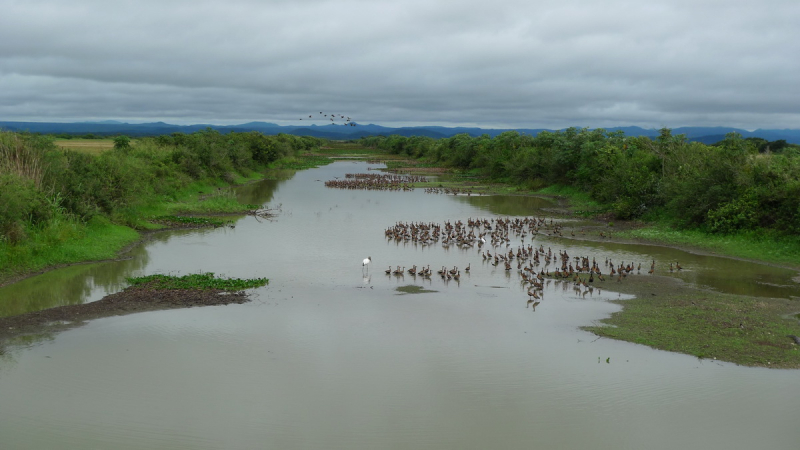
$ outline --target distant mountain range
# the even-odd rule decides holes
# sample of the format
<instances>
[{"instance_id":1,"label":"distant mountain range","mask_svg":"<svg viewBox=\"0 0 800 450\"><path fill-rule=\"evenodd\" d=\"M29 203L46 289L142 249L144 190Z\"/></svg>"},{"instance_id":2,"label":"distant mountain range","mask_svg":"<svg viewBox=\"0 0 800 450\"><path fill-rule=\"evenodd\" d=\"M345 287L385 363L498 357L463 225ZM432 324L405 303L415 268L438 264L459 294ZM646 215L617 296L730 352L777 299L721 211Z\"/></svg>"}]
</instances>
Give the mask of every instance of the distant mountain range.
<instances>
[{"instance_id":1,"label":"distant mountain range","mask_svg":"<svg viewBox=\"0 0 800 450\"><path fill-rule=\"evenodd\" d=\"M106 121L66 123L0 121L0 129L11 131L53 134L85 135L92 134L99 136L125 135L133 137L161 135L175 133L191 133L209 128L223 132L243 132L256 131L270 135L281 133L304 136L310 136L338 140L347 140L376 135L425 136L435 138L442 138L464 133L474 136L486 134L492 137L506 131L514 131L534 135L546 129L487 129L472 127L458 127L424 126L393 128L373 124L350 126L334 125L314 126L282 126L266 122L252 122L236 125L225 126L205 124L185 125L177 125L161 122L132 124L111 120ZM782 140L795 144L800 144L800 130L790 129L759 129L751 132L743 129L723 127L681 127L672 129L673 135L684 134L688 139L709 144L722 140L726 134L733 131L739 133L744 137L759 137L769 141ZM605 128L609 131L621 130L628 136L643 136L654 137L659 135L659 130L632 126Z\"/></svg>"}]
</instances>

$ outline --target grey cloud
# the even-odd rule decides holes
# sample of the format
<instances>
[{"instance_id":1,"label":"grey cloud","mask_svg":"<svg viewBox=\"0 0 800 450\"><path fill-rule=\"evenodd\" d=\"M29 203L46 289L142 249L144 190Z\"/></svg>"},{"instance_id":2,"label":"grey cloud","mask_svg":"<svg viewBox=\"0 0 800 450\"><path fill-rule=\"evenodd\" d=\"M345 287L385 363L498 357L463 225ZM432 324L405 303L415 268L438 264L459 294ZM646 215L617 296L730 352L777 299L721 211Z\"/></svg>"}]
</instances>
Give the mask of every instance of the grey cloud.
<instances>
[{"instance_id":1,"label":"grey cloud","mask_svg":"<svg viewBox=\"0 0 800 450\"><path fill-rule=\"evenodd\" d=\"M0 20L0 118L7 120L83 120L93 118L228 123L262 120L294 124L306 111L342 110L359 122L392 125L425 124L536 127L639 125L643 126L728 125L752 129L798 127L800 96L795 74L800 67L799 5L792 1L739 2L662 0L644 3L618 0L600 4L588 1L325 1L151 1L123 2L30 0L9 5Z\"/></svg>"}]
</instances>

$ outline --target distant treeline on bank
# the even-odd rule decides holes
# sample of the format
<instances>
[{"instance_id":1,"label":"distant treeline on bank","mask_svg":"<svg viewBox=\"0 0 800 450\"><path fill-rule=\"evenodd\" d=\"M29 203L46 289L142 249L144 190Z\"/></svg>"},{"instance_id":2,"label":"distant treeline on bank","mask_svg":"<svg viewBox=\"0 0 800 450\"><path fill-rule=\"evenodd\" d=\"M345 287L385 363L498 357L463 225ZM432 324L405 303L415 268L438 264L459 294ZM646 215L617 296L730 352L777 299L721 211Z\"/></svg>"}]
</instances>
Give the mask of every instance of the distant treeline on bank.
<instances>
[{"instance_id":1,"label":"distant treeline on bank","mask_svg":"<svg viewBox=\"0 0 800 450\"><path fill-rule=\"evenodd\" d=\"M395 136L362 138L363 145L476 173L495 180L519 184L534 189L556 184L571 186L590 195L599 205L596 212L622 219L638 219L668 221L679 227L697 228L714 233L731 233L743 230L766 230L783 234L800 234L800 146L780 140L771 142L757 138L743 139L738 133L730 133L720 142L710 145L690 141L683 135L673 135L670 129L662 129L658 138L627 137L621 132L571 128L563 131L542 132L534 136L510 132L493 137L461 135L443 139Z\"/></svg>"}]
</instances>

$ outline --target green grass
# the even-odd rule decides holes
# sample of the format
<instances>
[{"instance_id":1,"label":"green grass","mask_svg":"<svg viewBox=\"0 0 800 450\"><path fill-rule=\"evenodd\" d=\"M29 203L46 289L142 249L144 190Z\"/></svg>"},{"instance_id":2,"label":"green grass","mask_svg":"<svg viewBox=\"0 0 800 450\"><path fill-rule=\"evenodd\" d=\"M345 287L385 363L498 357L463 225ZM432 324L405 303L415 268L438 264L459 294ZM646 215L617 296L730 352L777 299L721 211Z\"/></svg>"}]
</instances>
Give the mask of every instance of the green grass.
<instances>
[{"instance_id":1,"label":"green grass","mask_svg":"<svg viewBox=\"0 0 800 450\"><path fill-rule=\"evenodd\" d=\"M800 308L795 300L758 298L703 291L684 286L670 287L647 277L631 289L638 298L614 302L623 306L623 310L602 321L603 325L583 328L600 336L632 342L664 350L688 354L700 358L715 359L750 366L764 366L780 368L800 368L800 346L794 344L788 335L800 335L800 322L792 316ZM627 280L620 289L624 292L631 283Z\"/></svg>"},{"instance_id":2,"label":"green grass","mask_svg":"<svg viewBox=\"0 0 800 450\"><path fill-rule=\"evenodd\" d=\"M574 214L584 217L592 216L606 212L608 208L602 205L591 198L589 194L573 186L559 185L553 185L539 189L534 192L539 195L545 195L566 197Z\"/></svg>"},{"instance_id":3,"label":"green grass","mask_svg":"<svg viewBox=\"0 0 800 450\"><path fill-rule=\"evenodd\" d=\"M141 206L124 210L114 216L114 222L102 216L95 216L88 224L64 215L48 222L46 226L28 230L26 240L14 245L0 239L0 285L20 275L66 264L115 258L120 250L142 238L136 230L153 230L163 228L164 222L187 223L210 226L221 226L228 222L217 218L187 217L187 214L242 214L247 211L257 209L259 205L246 205L238 202L227 184L216 184L197 182L170 197L151 199Z\"/></svg>"},{"instance_id":4,"label":"green grass","mask_svg":"<svg viewBox=\"0 0 800 450\"><path fill-rule=\"evenodd\" d=\"M697 230L678 230L667 225L659 223L631 230L619 231L614 235L618 237L639 239L671 245L689 246L714 252L719 254L782 264L788 264L800 267L800 236L781 236L764 232L743 232L733 235L710 234Z\"/></svg>"},{"instance_id":5,"label":"green grass","mask_svg":"<svg viewBox=\"0 0 800 450\"><path fill-rule=\"evenodd\" d=\"M388 169L394 170L399 169L415 169L424 168L428 169L433 168L440 169L444 172L450 172L439 164L411 159L407 156L401 155L385 154L381 154L381 158L386 165Z\"/></svg>"},{"instance_id":6,"label":"green grass","mask_svg":"<svg viewBox=\"0 0 800 450\"><path fill-rule=\"evenodd\" d=\"M269 168L272 169L279 169L302 170L326 165L332 163L332 159L326 156L310 154L294 157L288 157L282 158L272 163Z\"/></svg>"},{"instance_id":7,"label":"green grass","mask_svg":"<svg viewBox=\"0 0 800 450\"><path fill-rule=\"evenodd\" d=\"M145 286L155 289L216 289L236 291L263 286L268 284L268 278L262 278L245 279L233 278L216 278L214 273L209 272L207 273L179 276L163 275L159 274L140 277L127 278L127 281L133 286Z\"/></svg>"},{"instance_id":8,"label":"green grass","mask_svg":"<svg viewBox=\"0 0 800 450\"><path fill-rule=\"evenodd\" d=\"M124 223L134 228L143 230L160 228L155 226L149 221L153 220L160 222L175 217L184 217L193 215L236 214L243 214L248 211L259 209L260 205L243 204L237 201L235 194L231 189L229 185L221 183L195 182L175 194L158 199L154 199L139 207L126 210L123 217L118 218L120 222ZM259 173L256 177L241 178L236 181L248 182L263 179L264 175ZM208 219L208 226L217 226L222 225L224 221ZM184 219L190 221L193 219ZM181 223L190 223L186 221Z\"/></svg>"},{"instance_id":9,"label":"green grass","mask_svg":"<svg viewBox=\"0 0 800 450\"><path fill-rule=\"evenodd\" d=\"M222 192L206 197L187 200L166 204L165 208L168 213L178 214L180 213L187 214L191 213L200 214L226 214L243 213L249 210L258 209L259 205L250 205L239 203L235 198L231 192Z\"/></svg>"},{"instance_id":10,"label":"green grass","mask_svg":"<svg viewBox=\"0 0 800 450\"><path fill-rule=\"evenodd\" d=\"M620 226L614 234L616 238L635 239L667 245L692 247L722 255L796 266L800 267L800 236L783 236L767 231L749 231L730 235L712 234L699 230L685 230L677 229L669 225L669 218L654 216L654 220L641 227L627 230ZM595 217L607 212L607 208L591 199L589 194L571 186L555 185L534 191L538 195L553 195L567 198L573 214L583 217Z\"/></svg>"},{"instance_id":11,"label":"green grass","mask_svg":"<svg viewBox=\"0 0 800 450\"><path fill-rule=\"evenodd\" d=\"M97 217L87 224L74 220L63 220L49 223L47 228L33 231L27 241L14 246L6 242L0 242L0 282L22 274L38 271L50 267L78 262L101 260L115 258L120 249L140 239L140 235L134 230L128 227L114 224L105 219Z\"/></svg>"},{"instance_id":12,"label":"green grass","mask_svg":"<svg viewBox=\"0 0 800 450\"><path fill-rule=\"evenodd\" d=\"M153 220L163 224L205 227L219 227L230 223L231 221L227 220L223 220L213 217L205 217L183 216L168 215L164 216L160 216L153 219Z\"/></svg>"}]
</instances>

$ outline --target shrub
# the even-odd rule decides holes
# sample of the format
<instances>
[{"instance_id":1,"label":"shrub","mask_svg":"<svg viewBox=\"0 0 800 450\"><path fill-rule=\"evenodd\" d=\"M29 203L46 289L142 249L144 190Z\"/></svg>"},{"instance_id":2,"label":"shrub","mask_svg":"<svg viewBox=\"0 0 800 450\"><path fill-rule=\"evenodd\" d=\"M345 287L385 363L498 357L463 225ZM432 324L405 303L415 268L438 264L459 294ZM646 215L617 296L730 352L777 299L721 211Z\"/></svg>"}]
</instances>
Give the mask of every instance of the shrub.
<instances>
[{"instance_id":1,"label":"shrub","mask_svg":"<svg viewBox=\"0 0 800 450\"><path fill-rule=\"evenodd\" d=\"M0 230L5 240L15 243L25 238L25 223L36 225L45 221L51 217L51 210L46 196L36 188L32 180L22 178L14 174L1 174L0 179Z\"/></svg>"},{"instance_id":2,"label":"shrub","mask_svg":"<svg viewBox=\"0 0 800 450\"><path fill-rule=\"evenodd\" d=\"M753 192L749 192L743 196L724 203L717 208L707 213L707 222L710 231L720 233L731 233L740 230L749 230L755 228L758 224L758 202Z\"/></svg>"},{"instance_id":3,"label":"shrub","mask_svg":"<svg viewBox=\"0 0 800 450\"><path fill-rule=\"evenodd\" d=\"M114 150L127 151L131 149L131 141L129 137L124 135L120 135L113 139L114 145Z\"/></svg>"}]
</instances>

